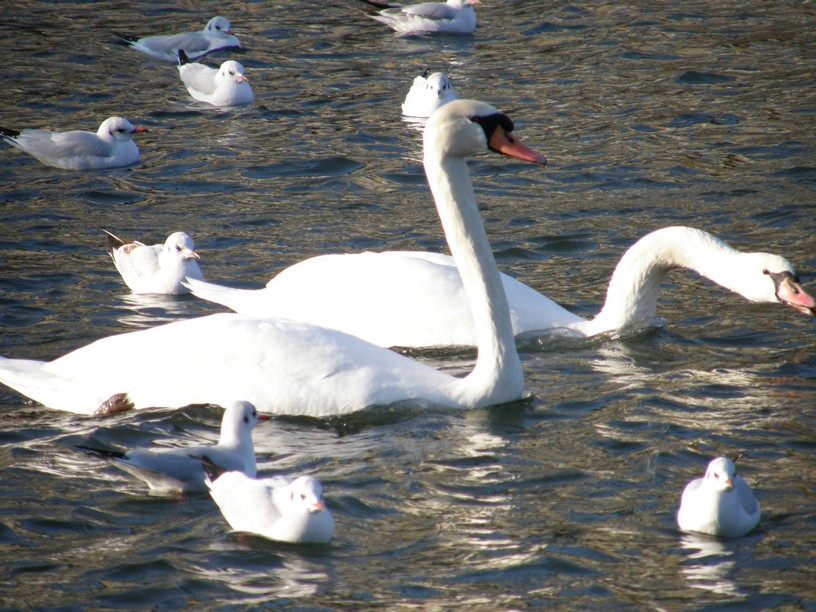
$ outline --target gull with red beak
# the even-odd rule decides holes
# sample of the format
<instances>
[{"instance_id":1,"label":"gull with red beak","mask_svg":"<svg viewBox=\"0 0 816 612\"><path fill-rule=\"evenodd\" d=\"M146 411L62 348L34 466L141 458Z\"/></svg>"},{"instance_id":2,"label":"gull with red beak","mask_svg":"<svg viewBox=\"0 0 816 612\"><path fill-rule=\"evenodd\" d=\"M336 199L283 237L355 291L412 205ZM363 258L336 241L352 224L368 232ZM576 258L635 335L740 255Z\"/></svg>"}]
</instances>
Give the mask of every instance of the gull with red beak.
<instances>
[{"instance_id":1,"label":"gull with red beak","mask_svg":"<svg viewBox=\"0 0 816 612\"><path fill-rule=\"evenodd\" d=\"M740 537L747 534L756 527L760 519L760 506L746 481L737 473L734 461L724 457L717 457L709 463L704 477L693 480L685 487L677 517L677 522L680 530L724 537Z\"/></svg>"},{"instance_id":2,"label":"gull with red beak","mask_svg":"<svg viewBox=\"0 0 816 612\"><path fill-rule=\"evenodd\" d=\"M206 491L205 474L201 459L206 455L210 463L223 470L231 470L254 477L256 473L256 458L251 434L256 424L269 418L259 413L253 404L243 401L237 401L227 405L222 418L219 441L216 445L167 448L159 450L135 449L126 451L94 445L80 444L79 448L88 453L103 457L114 466L145 482L151 491L165 493L200 492Z\"/></svg>"},{"instance_id":3,"label":"gull with red beak","mask_svg":"<svg viewBox=\"0 0 816 612\"><path fill-rule=\"evenodd\" d=\"M200 256L195 252L193 238L183 232L176 232L170 235L163 244L147 245L140 242L122 239L104 229L108 237L108 251L116 267L124 281L134 294L164 294L171 295L188 293L189 289L181 283L186 279L204 280L199 265Z\"/></svg>"},{"instance_id":4,"label":"gull with red beak","mask_svg":"<svg viewBox=\"0 0 816 612\"><path fill-rule=\"evenodd\" d=\"M27 153L46 165L68 170L96 170L123 167L137 163L140 153L133 139L133 134L147 132L145 128L135 127L126 119L119 117L110 117L101 124L96 132L76 130L64 132L60 132L43 129L24 129L20 131L0 127L0 137L9 144Z\"/></svg>"},{"instance_id":5,"label":"gull with red beak","mask_svg":"<svg viewBox=\"0 0 816 612\"><path fill-rule=\"evenodd\" d=\"M241 48L237 37L232 34L230 21L221 15L211 18L202 31L181 33L170 35L161 35L138 38L134 36L122 34L116 34L125 45L163 61L170 62L176 62L179 50L183 49L191 59L196 59L219 49L230 49Z\"/></svg>"},{"instance_id":6,"label":"gull with red beak","mask_svg":"<svg viewBox=\"0 0 816 612\"><path fill-rule=\"evenodd\" d=\"M403 5L398 3L380 2L373 0L362 0L367 4L383 9L370 17L394 29L399 35L404 36L432 33L472 34L475 29L477 20L473 5L478 4L480 0L448 0L444 2L424 2L416 4Z\"/></svg>"},{"instance_id":7,"label":"gull with red beak","mask_svg":"<svg viewBox=\"0 0 816 612\"><path fill-rule=\"evenodd\" d=\"M179 50L178 55L179 64L178 68L181 79L191 96L197 100L221 107L228 106L244 105L252 103L254 99L254 93L245 74L245 69L239 62L232 60L224 62L218 70L196 63L191 63L184 50Z\"/></svg>"},{"instance_id":8,"label":"gull with red beak","mask_svg":"<svg viewBox=\"0 0 816 612\"><path fill-rule=\"evenodd\" d=\"M291 543L327 544L331 541L334 530L334 521L322 498L322 484L311 476L303 476L293 479L282 476L260 479L252 478L239 471L230 471L219 474L205 459L204 465L207 476L206 482L212 497L218 506L224 518L235 531L252 533L273 540Z\"/></svg>"}]
</instances>

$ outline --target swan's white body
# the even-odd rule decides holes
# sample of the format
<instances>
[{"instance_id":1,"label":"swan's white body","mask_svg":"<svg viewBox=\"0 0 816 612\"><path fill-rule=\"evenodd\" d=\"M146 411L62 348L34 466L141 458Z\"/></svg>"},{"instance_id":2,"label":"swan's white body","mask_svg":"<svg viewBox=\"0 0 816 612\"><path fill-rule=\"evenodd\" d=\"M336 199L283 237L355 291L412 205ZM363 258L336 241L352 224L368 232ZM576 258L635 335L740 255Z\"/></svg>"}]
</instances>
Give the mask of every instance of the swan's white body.
<instances>
[{"instance_id":1,"label":"swan's white body","mask_svg":"<svg viewBox=\"0 0 816 612\"><path fill-rule=\"evenodd\" d=\"M89 170L114 168L132 165L139 160L139 150L133 139L133 134L148 131L143 128L136 128L126 119L119 117L111 117L102 122L96 133L80 130L58 132L42 129L26 129L18 131L0 127L0 138L30 155L46 165L68 170Z\"/></svg>"},{"instance_id":2,"label":"swan's white body","mask_svg":"<svg viewBox=\"0 0 816 612\"><path fill-rule=\"evenodd\" d=\"M741 537L755 528L759 522L761 513L760 506L746 481L736 473L735 464L730 459L719 457L710 462L703 478L694 479L684 489L676 520L681 530L725 537Z\"/></svg>"},{"instance_id":3,"label":"swan's white body","mask_svg":"<svg viewBox=\"0 0 816 612\"><path fill-rule=\"evenodd\" d=\"M421 347L476 344L476 330L458 270L451 257L422 251L323 255L287 267L260 290L235 289L211 283L187 281L195 295L226 306L239 313L255 316L282 316L338 329L382 346ZM502 273L501 277L510 307L514 334L560 328L579 335L590 336L654 323L660 284L666 274L676 268L690 268L754 302L786 303L802 308L815 308L816 303L795 281L795 268L784 258L772 254L741 253L707 232L687 227L667 227L644 236L623 255L610 281L605 306L591 321L574 314L528 286Z\"/></svg>"},{"instance_id":4,"label":"swan's white body","mask_svg":"<svg viewBox=\"0 0 816 612\"><path fill-rule=\"evenodd\" d=\"M204 280L198 263L199 257L195 251L193 239L185 232L175 232L168 237L164 244L146 245L137 241L126 241L105 230L108 235L108 251L123 280L133 293L142 294L167 294L171 295L188 293L189 289L181 283L186 279Z\"/></svg>"},{"instance_id":5,"label":"swan's white body","mask_svg":"<svg viewBox=\"0 0 816 612\"><path fill-rule=\"evenodd\" d=\"M385 9L370 17L390 27L402 35L410 35L439 32L459 34L473 34L478 20L472 5L475 0L447 0L447 2L428 2Z\"/></svg>"},{"instance_id":6,"label":"swan's white body","mask_svg":"<svg viewBox=\"0 0 816 612\"><path fill-rule=\"evenodd\" d=\"M240 42L231 32L231 26L229 20L221 16L211 18L202 31L180 33L172 35L162 35L139 38L127 35L118 35L128 46L163 61L172 62L177 62L179 50L184 50L190 59L195 59L217 50L227 48L240 48Z\"/></svg>"},{"instance_id":7,"label":"swan's white body","mask_svg":"<svg viewBox=\"0 0 816 612\"><path fill-rule=\"evenodd\" d=\"M283 476L261 479L252 478L240 472L227 472L212 480L207 480L211 495L225 519L234 530L256 534L273 540L294 543L328 544L331 540L334 530L334 519L323 502L321 482L305 475L294 480Z\"/></svg>"},{"instance_id":8,"label":"swan's white body","mask_svg":"<svg viewBox=\"0 0 816 612\"><path fill-rule=\"evenodd\" d=\"M230 60L222 63L219 69L212 68L198 63L181 63L178 68L181 79L191 96L197 100L209 103L215 106L230 106L251 104L254 99L254 94L249 82L244 73L244 67L237 61Z\"/></svg>"},{"instance_id":9,"label":"swan's white body","mask_svg":"<svg viewBox=\"0 0 816 612\"><path fill-rule=\"evenodd\" d=\"M458 99L458 95L448 77L444 73L436 72L426 77L421 75L416 77L401 107L402 114L408 117L425 118L429 117L436 109L453 100Z\"/></svg>"},{"instance_id":10,"label":"swan's white body","mask_svg":"<svg viewBox=\"0 0 816 612\"><path fill-rule=\"evenodd\" d=\"M112 464L146 483L152 491L169 493L207 491L202 459L205 455L208 460L222 470L235 470L254 478L256 474L256 460L251 433L261 418L253 405L247 402L237 401L227 406L223 415L218 443L210 446L196 446L158 450L137 449L119 452L83 445L82 449L104 457Z\"/></svg>"},{"instance_id":11,"label":"swan's white body","mask_svg":"<svg viewBox=\"0 0 816 612\"><path fill-rule=\"evenodd\" d=\"M525 148L512 134L512 122L488 104L460 99L441 108L429 119L424 138L425 168L449 246L456 259L469 300L478 337L478 358L473 372L461 379L341 332L280 318L260 318L231 314L217 314L102 339L51 362L0 358L0 381L46 406L82 413L162 406L176 408L199 403L226 404L238 398L249 401L263 412L321 417L353 412L370 406L403 403L458 408L481 407L519 399L523 393L523 374L515 345L506 298L474 197L466 157L487 151L489 134L491 149L527 161L546 163L544 157Z\"/></svg>"}]
</instances>

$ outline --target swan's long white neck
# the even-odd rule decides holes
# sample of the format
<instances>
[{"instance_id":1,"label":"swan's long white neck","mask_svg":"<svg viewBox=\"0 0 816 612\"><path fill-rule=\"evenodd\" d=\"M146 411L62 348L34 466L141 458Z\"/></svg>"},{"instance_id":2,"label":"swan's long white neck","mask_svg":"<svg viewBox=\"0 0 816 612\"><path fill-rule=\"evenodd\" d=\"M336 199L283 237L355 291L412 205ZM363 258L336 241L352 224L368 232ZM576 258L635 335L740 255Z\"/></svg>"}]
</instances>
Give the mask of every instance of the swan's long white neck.
<instances>
[{"instance_id":1,"label":"swan's long white neck","mask_svg":"<svg viewBox=\"0 0 816 612\"><path fill-rule=\"evenodd\" d=\"M475 199L468 169L465 159L438 152L426 142L425 153L425 170L449 247L458 268L471 309L476 330L478 355L475 368L466 378L461 379L463 395L479 398L478 405L489 405L519 397L523 388L523 373L515 345L508 303L493 255Z\"/></svg>"},{"instance_id":2,"label":"swan's long white neck","mask_svg":"<svg viewBox=\"0 0 816 612\"><path fill-rule=\"evenodd\" d=\"M737 251L721 240L703 231L687 227L667 227L647 235L630 248L621 259L614 272L609 284L605 305L599 314L582 328L588 335L609 331L644 322L650 324L655 317L660 284L665 275L677 267L690 269L735 292L744 294L735 259L748 256Z\"/></svg>"}]
</instances>

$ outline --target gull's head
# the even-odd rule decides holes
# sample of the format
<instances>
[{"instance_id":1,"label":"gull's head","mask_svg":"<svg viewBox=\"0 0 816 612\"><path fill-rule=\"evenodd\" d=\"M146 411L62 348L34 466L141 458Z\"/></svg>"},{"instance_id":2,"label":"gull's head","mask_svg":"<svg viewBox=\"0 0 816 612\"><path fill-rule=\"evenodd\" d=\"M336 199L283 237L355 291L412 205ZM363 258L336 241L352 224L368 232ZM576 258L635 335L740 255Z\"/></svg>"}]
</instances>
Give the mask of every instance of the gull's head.
<instances>
[{"instance_id":1,"label":"gull's head","mask_svg":"<svg viewBox=\"0 0 816 612\"><path fill-rule=\"evenodd\" d=\"M316 479L309 476L302 476L294 480L288 487L289 499L293 505L295 507L310 514L326 511L322 495L322 484Z\"/></svg>"},{"instance_id":2,"label":"gull's head","mask_svg":"<svg viewBox=\"0 0 816 612\"><path fill-rule=\"evenodd\" d=\"M192 237L184 232L175 232L168 237L164 244L163 250L165 254L169 254L177 258L184 260L192 259L197 260L201 259L194 249L194 243Z\"/></svg>"},{"instance_id":3,"label":"gull's head","mask_svg":"<svg viewBox=\"0 0 816 612\"><path fill-rule=\"evenodd\" d=\"M437 97L441 98L451 94L455 95L451 81L444 73L436 72L428 76L425 82L425 88L434 93Z\"/></svg>"},{"instance_id":4,"label":"gull's head","mask_svg":"<svg viewBox=\"0 0 816 612\"><path fill-rule=\"evenodd\" d=\"M243 65L236 61L232 60L227 60L221 66L218 75L219 79L224 80L233 81L237 83L242 82L248 82Z\"/></svg>"},{"instance_id":5,"label":"gull's head","mask_svg":"<svg viewBox=\"0 0 816 612\"><path fill-rule=\"evenodd\" d=\"M247 401L235 401L228 405L225 410L222 419L222 434L225 429L233 432L248 431L252 431L258 423L269 419L268 416L260 414L252 403Z\"/></svg>"},{"instance_id":6,"label":"gull's head","mask_svg":"<svg viewBox=\"0 0 816 612\"><path fill-rule=\"evenodd\" d=\"M120 141L126 141L131 140L134 133L143 133L148 131L144 128L135 128L127 119L120 117L110 117L101 124L96 134L104 140L109 141L117 140Z\"/></svg>"},{"instance_id":7,"label":"gull's head","mask_svg":"<svg viewBox=\"0 0 816 612\"><path fill-rule=\"evenodd\" d=\"M732 489L734 485L734 479L737 473L735 463L731 460L724 457L719 457L712 460L708 465L704 478L706 486L719 491L726 491Z\"/></svg>"},{"instance_id":8,"label":"gull's head","mask_svg":"<svg viewBox=\"0 0 816 612\"><path fill-rule=\"evenodd\" d=\"M222 16L215 16L207 24L205 28L205 32L218 35L231 35L231 25L228 19Z\"/></svg>"}]
</instances>

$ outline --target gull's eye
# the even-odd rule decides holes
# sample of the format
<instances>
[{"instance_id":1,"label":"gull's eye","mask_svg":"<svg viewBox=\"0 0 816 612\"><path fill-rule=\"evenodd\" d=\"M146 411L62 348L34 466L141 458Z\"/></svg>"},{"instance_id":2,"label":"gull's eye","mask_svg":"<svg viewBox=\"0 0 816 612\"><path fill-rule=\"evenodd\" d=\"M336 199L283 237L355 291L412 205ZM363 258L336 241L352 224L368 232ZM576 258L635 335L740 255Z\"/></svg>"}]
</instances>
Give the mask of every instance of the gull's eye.
<instances>
[{"instance_id":1,"label":"gull's eye","mask_svg":"<svg viewBox=\"0 0 816 612\"><path fill-rule=\"evenodd\" d=\"M301 496L301 500L305 501L306 499L306 495L302 493L301 492L300 498Z\"/></svg>"},{"instance_id":2,"label":"gull's eye","mask_svg":"<svg viewBox=\"0 0 816 612\"><path fill-rule=\"evenodd\" d=\"M248 424L249 422L249 417L245 416L243 420L243 422Z\"/></svg>"}]
</instances>

